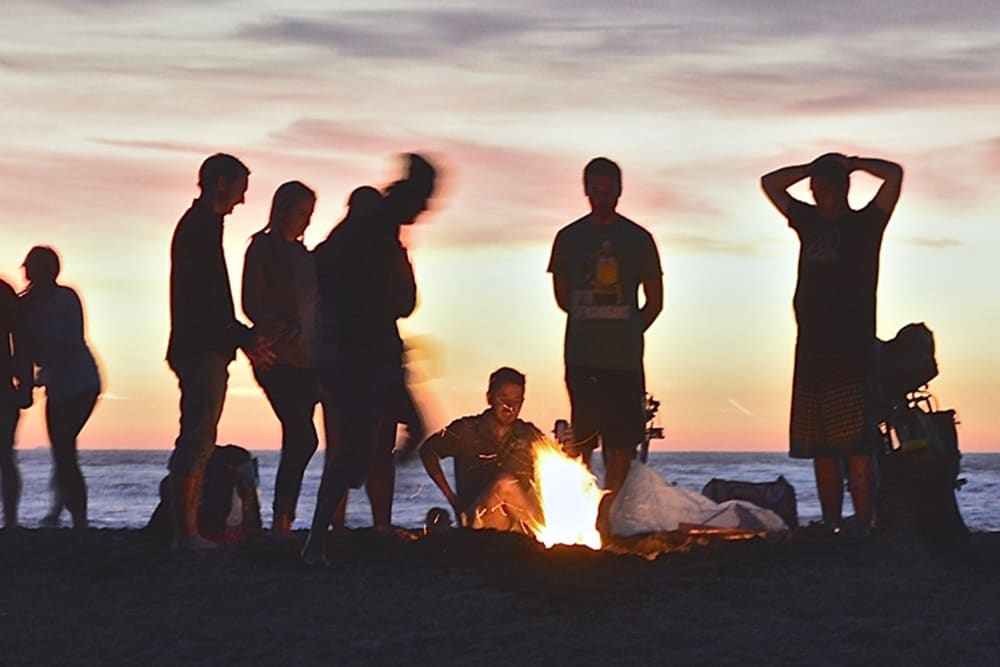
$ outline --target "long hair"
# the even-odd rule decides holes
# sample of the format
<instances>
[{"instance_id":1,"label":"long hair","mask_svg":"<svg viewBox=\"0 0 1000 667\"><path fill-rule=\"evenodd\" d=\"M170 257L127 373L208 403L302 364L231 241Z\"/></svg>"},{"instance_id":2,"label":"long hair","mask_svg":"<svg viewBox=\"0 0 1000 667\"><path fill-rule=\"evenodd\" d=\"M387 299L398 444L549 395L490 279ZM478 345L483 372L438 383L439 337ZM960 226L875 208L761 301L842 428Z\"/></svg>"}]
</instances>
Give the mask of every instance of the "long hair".
<instances>
[{"instance_id":1,"label":"long hair","mask_svg":"<svg viewBox=\"0 0 1000 667\"><path fill-rule=\"evenodd\" d=\"M54 249L48 246L34 246L28 252L23 263L28 279L28 285L20 295L24 301L25 307L30 307L35 300L51 292L56 287L56 281L61 269L60 258Z\"/></svg>"},{"instance_id":2,"label":"long hair","mask_svg":"<svg viewBox=\"0 0 1000 667\"><path fill-rule=\"evenodd\" d=\"M256 237L271 231L280 231L292 208L303 200L316 200L316 192L299 181L291 181L281 184L274 193L267 224L252 236Z\"/></svg>"}]
</instances>

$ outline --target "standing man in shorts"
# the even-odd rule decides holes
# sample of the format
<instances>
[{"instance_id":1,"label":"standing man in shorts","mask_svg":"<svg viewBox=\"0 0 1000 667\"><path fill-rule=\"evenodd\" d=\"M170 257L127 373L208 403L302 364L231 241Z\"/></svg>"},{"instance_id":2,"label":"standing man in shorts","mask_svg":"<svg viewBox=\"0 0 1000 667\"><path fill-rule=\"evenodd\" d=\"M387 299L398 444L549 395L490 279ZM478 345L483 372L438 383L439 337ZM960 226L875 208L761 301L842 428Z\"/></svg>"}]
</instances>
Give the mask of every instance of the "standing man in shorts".
<instances>
[{"instance_id":1,"label":"standing man in shorts","mask_svg":"<svg viewBox=\"0 0 1000 667\"><path fill-rule=\"evenodd\" d=\"M604 485L609 493L604 498L599 524L603 524L606 512L625 479L638 444L643 440L645 427L645 390L643 365L644 333L662 311L663 299L662 270L655 242L648 231L615 211L622 189L620 166L605 157L592 158L583 171L584 189L592 212L561 229L555 238L548 270L552 274L556 302L567 315L564 350L566 381L572 407L573 453L582 456L588 467L594 449L600 444L606 471ZM645 302L639 307L638 290L641 285Z\"/></svg>"}]
</instances>

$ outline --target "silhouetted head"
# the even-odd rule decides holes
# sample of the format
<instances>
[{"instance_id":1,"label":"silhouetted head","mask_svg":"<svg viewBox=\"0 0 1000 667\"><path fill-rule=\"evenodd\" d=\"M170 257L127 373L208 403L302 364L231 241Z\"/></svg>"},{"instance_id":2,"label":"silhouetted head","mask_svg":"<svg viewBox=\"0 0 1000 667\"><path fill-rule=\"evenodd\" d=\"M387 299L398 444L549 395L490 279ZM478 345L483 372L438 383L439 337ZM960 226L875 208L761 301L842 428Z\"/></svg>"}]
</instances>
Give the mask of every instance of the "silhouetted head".
<instances>
[{"instance_id":1,"label":"silhouetted head","mask_svg":"<svg viewBox=\"0 0 1000 667\"><path fill-rule=\"evenodd\" d=\"M598 157L591 160L584 169L583 175L584 189L594 215L599 218L607 218L614 214L622 191L622 179L620 167L614 162L604 157Z\"/></svg>"},{"instance_id":2,"label":"silhouetted head","mask_svg":"<svg viewBox=\"0 0 1000 667\"><path fill-rule=\"evenodd\" d=\"M269 230L288 241L301 238L309 224L313 213L316 201L316 193L300 181L291 181L282 184L274 193L267 225L262 232Z\"/></svg>"},{"instance_id":3,"label":"silhouetted head","mask_svg":"<svg viewBox=\"0 0 1000 667\"><path fill-rule=\"evenodd\" d=\"M403 155L407 162L407 172L405 178L390 185L387 189L385 198L395 219L401 224L411 224L421 212L427 209L428 203L434 192L437 174L435 169L427 159L420 155L413 153Z\"/></svg>"},{"instance_id":4,"label":"silhouetted head","mask_svg":"<svg viewBox=\"0 0 1000 667\"><path fill-rule=\"evenodd\" d=\"M509 367L501 367L490 375L486 397L494 417L499 424L508 426L513 424L518 417L524 402L526 379L523 373Z\"/></svg>"},{"instance_id":5,"label":"silhouetted head","mask_svg":"<svg viewBox=\"0 0 1000 667\"><path fill-rule=\"evenodd\" d=\"M234 156L222 153L218 153L207 158L200 167L198 185L202 192L202 197L208 199L216 213L225 216L232 212L236 205L244 203L250 171L244 163Z\"/></svg>"},{"instance_id":6,"label":"silhouetted head","mask_svg":"<svg viewBox=\"0 0 1000 667\"><path fill-rule=\"evenodd\" d=\"M363 216L371 212L382 200L382 194L375 187L367 185L356 187L350 194L347 201L347 213L345 217L353 218L357 216Z\"/></svg>"},{"instance_id":7,"label":"silhouetted head","mask_svg":"<svg viewBox=\"0 0 1000 667\"><path fill-rule=\"evenodd\" d=\"M31 287L47 285L54 285L60 272L61 266L59 256L50 246L35 246L29 250L24 260L23 265L25 276Z\"/></svg>"},{"instance_id":8,"label":"silhouetted head","mask_svg":"<svg viewBox=\"0 0 1000 667\"><path fill-rule=\"evenodd\" d=\"M850 181L850 174L844 163L844 157L838 154L829 153L814 160L809 169L810 185L814 200L821 216L828 217L834 217L848 208L848 196Z\"/></svg>"}]
</instances>

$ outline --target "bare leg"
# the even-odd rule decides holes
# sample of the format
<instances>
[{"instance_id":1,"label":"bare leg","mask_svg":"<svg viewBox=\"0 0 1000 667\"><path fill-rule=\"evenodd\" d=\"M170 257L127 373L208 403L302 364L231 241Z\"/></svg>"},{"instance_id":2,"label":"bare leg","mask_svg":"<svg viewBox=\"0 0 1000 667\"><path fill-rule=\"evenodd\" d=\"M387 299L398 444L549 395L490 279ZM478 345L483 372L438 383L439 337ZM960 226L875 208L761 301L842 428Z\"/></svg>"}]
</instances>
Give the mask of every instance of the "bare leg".
<instances>
[{"instance_id":1,"label":"bare leg","mask_svg":"<svg viewBox=\"0 0 1000 667\"><path fill-rule=\"evenodd\" d=\"M490 529L523 533L530 533L530 526L541 520L541 511L535 498L524 490L514 477L504 475L497 480L491 489L486 492L478 503L473 527L479 529Z\"/></svg>"},{"instance_id":2,"label":"bare leg","mask_svg":"<svg viewBox=\"0 0 1000 667\"><path fill-rule=\"evenodd\" d=\"M373 525L376 530L389 530L391 522L395 476L395 467L393 459L393 451L397 428L395 417L388 417L384 416L380 422L376 438L375 452L366 485L366 490L372 509Z\"/></svg>"},{"instance_id":3,"label":"bare leg","mask_svg":"<svg viewBox=\"0 0 1000 667\"><path fill-rule=\"evenodd\" d=\"M848 483L855 512L855 526L858 535L867 535L870 531L873 518L873 501L876 485L873 462L871 453L847 456Z\"/></svg>"},{"instance_id":4,"label":"bare leg","mask_svg":"<svg viewBox=\"0 0 1000 667\"><path fill-rule=\"evenodd\" d=\"M605 488L608 492L601 500L598 516L598 530L604 535L610 534L610 526L608 522L608 512L618 492L623 485L628 473L635 450L631 448L611 449L602 446L602 451L605 467Z\"/></svg>"},{"instance_id":5,"label":"bare leg","mask_svg":"<svg viewBox=\"0 0 1000 667\"><path fill-rule=\"evenodd\" d=\"M19 410L4 407L0 415L0 487L2 487L2 495L5 527L12 530L17 527L18 519L18 506L21 488L21 481L14 453L14 439L16 427L19 417Z\"/></svg>"},{"instance_id":6,"label":"bare leg","mask_svg":"<svg viewBox=\"0 0 1000 667\"><path fill-rule=\"evenodd\" d=\"M823 521L830 530L839 530L841 526L844 489L842 460L837 457L819 457L814 460L814 470L818 495L821 506Z\"/></svg>"}]
</instances>

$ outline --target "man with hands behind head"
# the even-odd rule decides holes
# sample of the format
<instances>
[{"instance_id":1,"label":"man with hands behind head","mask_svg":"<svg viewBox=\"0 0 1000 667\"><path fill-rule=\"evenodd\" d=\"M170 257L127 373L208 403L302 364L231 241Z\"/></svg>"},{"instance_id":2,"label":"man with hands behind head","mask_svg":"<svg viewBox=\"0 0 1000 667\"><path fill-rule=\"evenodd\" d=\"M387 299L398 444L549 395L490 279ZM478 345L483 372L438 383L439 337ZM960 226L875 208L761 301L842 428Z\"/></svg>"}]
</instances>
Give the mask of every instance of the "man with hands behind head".
<instances>
[{"instance_id":1,"label":"man with hands behind head","mask_svg":"<svg viewBox=\"0 0 1000 667\"><path fill-rule=\"evenodd\" d=\"M867 535L872 522L875 487L873 453L878 442L877 419L872 408L875 385L873 356L876 339L876 301L880 248L884 230L900 196L903 171L899 164L880 159L852 157L830 152L806 164L787 166L762 176L761 185L768 199L785 217L800 240L797 284L794 297L797 331L790 426L790 454L793 458L812 458L824 522L830 532L840 532L845 462L858 534ZM874 198L859 210L853 210L848 203L851 172L864 171L883 181ZM815 205L799 201L790 195L787 188L808 177Z\"/></svg>"}]
</instances>

